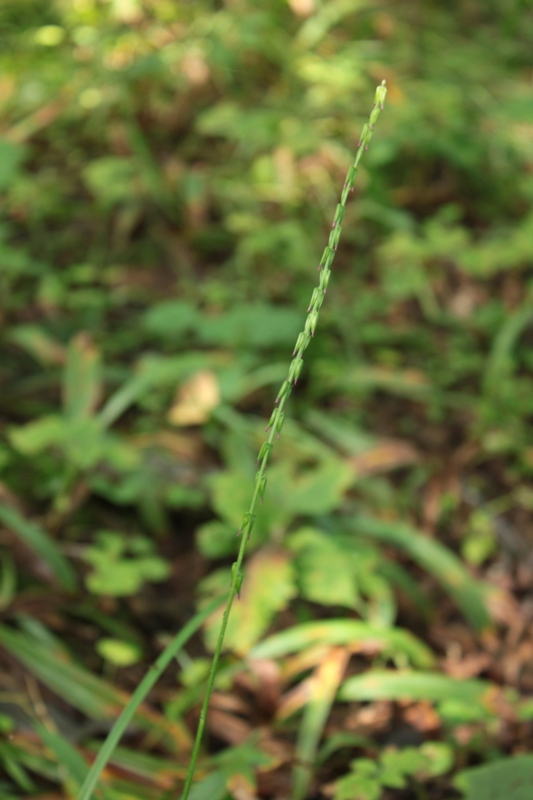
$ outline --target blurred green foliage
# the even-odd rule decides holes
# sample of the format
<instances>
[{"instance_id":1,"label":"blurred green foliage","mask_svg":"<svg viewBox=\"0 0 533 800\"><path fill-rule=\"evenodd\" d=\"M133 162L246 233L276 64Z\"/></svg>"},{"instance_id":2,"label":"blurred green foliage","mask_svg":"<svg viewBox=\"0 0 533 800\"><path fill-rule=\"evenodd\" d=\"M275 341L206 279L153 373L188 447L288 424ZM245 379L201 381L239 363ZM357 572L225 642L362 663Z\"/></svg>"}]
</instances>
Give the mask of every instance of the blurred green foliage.
<instances>
[{"instance_id":1,"label":"blurred green foliage","mask_svg":"<svg viewBox=\"0 0 533 800\"><path fill-rule=\"evenodd\" d=\"M527 481L532 477L533 166L531 83L532 6L529 0L451 2L343 0L189 1L157 0L4 0L0 7L0 330L3 351L0 456L0 521L3 528L0 603L7 622L1 644L68 707L87 714L92 694L102 705L99 718L110 718L114 687L94 682L107 667L103 633L137 648L140 629L153 635L180 628L194 604L226 590L236 533L253 484L255 454L307 306L334 208L377 82L387 79L388 101L344 219L343 236L321 321L269 473L267 493L250 546L249 572L229 630L229 654L220 687L273 625L292 631L323 616L357 621L391 635L412 632L424 640L440 609L436 600L449 596L474 629L486 628L489 618L481 570L502 552L511 559L528 547L520 528L533 503ZM0 793L13 798L36 793L46 784L77 786L80 766L69 750L74 775L61 773L58 740L39 734L40 747L27 737L0 743ZM177 726L146 787L113 774L113 797L161 798L184 774L166 771L169 762L186 764L190 741L181 716L198 705L199 687L184 680L178 698L153 723L157 730ZM266 757L254 744L229 749L228 762L212 760L203 796L229 796L235 774L246 782ZM393 780L430 782L440 771L420 750L404 753ZM390 784L386 752L368 769L359 757L345 781L366 779L369 797ZM368 656L368 664L424 667L397 643ZM318 741L324 730L309 715L302 723ZM195 655L182 654L183 675L194 674ZM23 732L18 713L0 717ZM216 616L204 639L211 644Z\"/></svg>"}]
</instances>

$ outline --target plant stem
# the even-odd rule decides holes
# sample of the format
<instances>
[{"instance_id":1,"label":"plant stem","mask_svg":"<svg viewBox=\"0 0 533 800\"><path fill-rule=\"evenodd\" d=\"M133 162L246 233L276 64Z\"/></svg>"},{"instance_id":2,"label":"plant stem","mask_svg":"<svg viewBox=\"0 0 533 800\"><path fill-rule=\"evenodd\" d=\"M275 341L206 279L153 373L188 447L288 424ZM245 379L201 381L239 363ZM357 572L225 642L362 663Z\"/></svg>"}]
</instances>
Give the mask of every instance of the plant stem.
<instances>
[{"instance_id":1,"label":"plant stem","mask_svg":"<svg viewBox=\"0 0 533 800\"><path fill-rule=\"evenodd\" d=\"M139 706L144 700L153 686L174 657L185 645L191 636L199 629L206 618L222 604L222 600L217 598L196 614L172 640L151 667L135 690L127 704L115 722L88 773L78 795L76 800L90 800L97 785L101 772L105 768L128 725L132 720Z\"/></svg>"},{"instance_id":2,"label":"plant stem","mask_svg":"<svg viewBox=\"0 0 533 800\"><path fill-rule=\"evenodd\" d=\"M266 469L272 452L275 435L279 436L283 425L285 404L301 372L303 365L303 354L315 332L321 308L330 278L330 268L334 259L341 233L341 223L345 213L348 196L353 190L357 176L359 164L363 151L367 150L373 133L375 123L383 106L387 90L384 81L376 90L374 105L368 121L363 127L355 159L348 171L339 203L336 209L328 242L318 266L320 273L319 285L314 289L308 309L304 330L298 335L287 377L280 387L269 423L266 429L269 433L268 439L262 444L257 461L259 465L255 479L255 486L249 509L244 515L239 532L242 536L237 558L232 567L232 579L208 678L205 696L200 715L197 732L181 800L187 800L193 779L207 718L207 714L231 609L235 596L239 596L243 578L242 566L247 542L252 532L256 516L257 500L263 500L266 484Z\"/></svg>"}]
</instances>

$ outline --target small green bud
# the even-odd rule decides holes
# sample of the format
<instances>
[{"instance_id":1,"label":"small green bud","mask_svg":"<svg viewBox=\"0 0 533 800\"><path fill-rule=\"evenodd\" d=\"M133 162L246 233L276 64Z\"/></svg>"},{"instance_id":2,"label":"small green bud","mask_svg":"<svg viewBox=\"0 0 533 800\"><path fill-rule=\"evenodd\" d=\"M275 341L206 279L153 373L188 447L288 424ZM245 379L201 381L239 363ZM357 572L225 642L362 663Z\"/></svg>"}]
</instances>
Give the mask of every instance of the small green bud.
<instances>
[{"instance_id":1,"label":"small green bud","mask_svg":"<svg viewBox=\"0 0 533 800\"><path fill-rule=\"evenodd\" d=\"M326 246L323 253L320 263L319 267L319 271L322 267L326 266L331 252L329 246Z\"/></svg>"},{"instance_id":2,"label":"small green bud","mask_svg":"<svg viewBox=\"0 0 533 800\"><path fill-rule=\"evenodd\" d=\"M291 390L291 385L289 381L285 380L282 385L279 391L276 401L278 403L285 397L289 397Z\"/></svg>"},{"instance_id":3,"label":"small green bud","mask_svg":"<svg viewBox=\"0 0 533 800\"><path fill-rule=\"evenodd\" d=\"M320 281L320 288L324 293L326 292L330 277L331 273L329 270L325 270L321 272Z\"/></svg>"},{"instance_id":4,"label":"small green bud","mask_svg":"<svg viewBox=\"0 0 533 800\"><path fill-rule=\"evenodd\" d=\"M268 463L271 453L273 447L271 443L267 442L264 442L261 447L259 452L257 462L262 461L266 456L266 463Z\"/></svg>"}]
</instances>

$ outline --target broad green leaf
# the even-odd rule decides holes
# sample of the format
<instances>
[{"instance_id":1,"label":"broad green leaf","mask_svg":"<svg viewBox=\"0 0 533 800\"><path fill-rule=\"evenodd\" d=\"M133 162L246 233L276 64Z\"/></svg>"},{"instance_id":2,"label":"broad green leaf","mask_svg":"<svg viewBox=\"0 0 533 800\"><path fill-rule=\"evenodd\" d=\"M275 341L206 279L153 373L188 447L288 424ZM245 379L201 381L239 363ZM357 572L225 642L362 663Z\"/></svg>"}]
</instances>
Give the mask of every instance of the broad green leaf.
<instances>
[{"instance_id":1,"label":"broad green leaf","mask_svg":"<svg viewBox=\"0 0 533 800\"><path fill-rule=\"evenodd\" d=\"M407 747L398 751L394 750L384 752L380 759L380 780L383 785L390 788L403 788L406 784L406 776L412 775L424 768L427 762L427 759L420 749L413 747Z\"/></svg>"},{"instance_id":2,"label":"broad green leaf","mask_svg":"<svg viewBox=\"0 0 533 800\"><path fill-rule=\"evenodd\" d=\"M351 772L350 774L340 779L336 782L335 789L334 800L354 800L355 797L358 800L379 800L382 795L382 787L377 776L369 776L355 772Z\"/></svg>"},{"instance_id":3,"label":"broad green leaf","mask_svg":"<svg viewBox=\"0 0 533 800\"><path fill-rule=\"evenodd\" d=\"M318 644L341 645L348 645L360 642L370 642L382 647L386 651L404 654L415 666L430 667L434 664L434 657L430 649L409 632L398 628L385 629L355 620L326 620L319 622L308 622L293 627L269 637L254 647L249 654L251 658L278 658Z\"/></svg>"},{"instance_id":4,"label":"broad green leaf","mask_svg":"<svg viewBox=\"0 0 533 800\"><path fill-rule=\"evenodd\" d=\"M142 319L142 324L147 333L175 343L187 332L191 330L195 323L198 313L195 307L189 302L177 299L172 299L157 303L146 311Z\"/></svg>"},{"instance_id":5,"label":"broad green leaf","mask_svg":"<svg viewBox=\"0 0 533 800\"><path fill-rule=\"evenodd\" d=\"M97 418L78 416L68 418L53 415L49 415L9 431L9 438L14 448L24 455L30 456L37 455L54 446L62 450L67 460L76 467L83 470L90 468L108 455L112 457L133 451L124 444L119 444L117 440L105 434Z\"/></svg>"},{"instance_id":6,"label":"broad green leaf","mask_svg":"<svg viewBox=\"0 0 533 800\"><path fill-rule=\"evenodd\" d=\"M235 305L221 315L216 317L204 316L199 323L197 334L204 343L220 346L243 347L272 347L276 345L292 345L298 333L301 322L301 316L298 311L288 308L260 302Z\"/></svg>"},{"instance_id":7,"label":"broad green leaf","mask_svg":"<svg viewBox=\"0 0 533 800\"><path fill-rule=\"evenodd\" d=\"M457 775L454 781L456 788L463 792L464 800L530 800L533 796L533 755L518 755L489 764L464 770Z\"/></svg>"},{"instance_id":8,"label":"broad green leaf","mask_svg":"<svg viewBox=\"0 0 533 800\"><path fill-rule=\"evenodd\" d=\"M76 587L76 580L75 573L67 559L63 555L54 541L47 533L34 523L27 520L15 509L0 502L0 522L7 527L11 528L27 546L35 552L48 566L63 588L68 591L73 591Z\"/></svg>"},{"instance_id":9,"label":"broad green leaf","mask_svg":"<svg viewBox=\"0 0 533 800\"><path fill-rule=\"evenodd\" d=\"M209 480L209 486L212 491L212 501L214 510L237 532L240 526L243 514L243 509L248 506L250 497L253 490L253 476L236 469L234 470L227 470L214 475Z\"/></svg>"},{"instance_id":10,"label":"broad green leaf","mask_svg":"<svg viewBox=\"0 0 533 800\"><path fill-rule=\"evenodd\" d=\"M298 577L298 582L304 597L312 601L325 605L340 605L356 609L358 596L356 581L357 568L354 560L358 555L354 552L351 558L349 553L333 539L312 528L303 528L290 536L288 545L295 554L295 565Z\"/></svg>"},{"instance_id":11,"label":"broad green leaf","mask_svg":"<svg viewBox=\"0 0 533 800\"><path fill-rule=\"evenodd\" d=\"M238 546L238 540L236 536L236 529L219 520L212 520L198 527L195 535L198 548L203 555L207 558L214 559L224 557L235 553Z\"/></svg>"},{"instance_id":12,"label":"broad green leaf","mask_svg":"<svg viewBox=\"0 0 533 800\"><path fill-rule=\"evenodd\" d=\"M394 622L396 614L396 605L390 581L381 574L383 559L377 547L359 541L354 542L328 531L305 527L288 536L288 546L296 552L295 564L299 583L303 596L312 601L328 605L342 605L359 610L364 616L366 621L389 628Z\"/></svg>"},{"instance_id":13,"label":"broad green leaf","mask_svg":"<svg viewBox=\"0 0 533 800\"><path fill-rule=\"evenodd\" d=\"M296 593L293 570L288 553L272 549L262 549L254 554L247 563L240 598L234 602L226 631L225 646L242 655L246 654L255 643L265 632L277 613L285 608ZM214 647L220 626L222 610L211 617L207 625L207 640L210 647Z\"/></svg>"}]
</instances>

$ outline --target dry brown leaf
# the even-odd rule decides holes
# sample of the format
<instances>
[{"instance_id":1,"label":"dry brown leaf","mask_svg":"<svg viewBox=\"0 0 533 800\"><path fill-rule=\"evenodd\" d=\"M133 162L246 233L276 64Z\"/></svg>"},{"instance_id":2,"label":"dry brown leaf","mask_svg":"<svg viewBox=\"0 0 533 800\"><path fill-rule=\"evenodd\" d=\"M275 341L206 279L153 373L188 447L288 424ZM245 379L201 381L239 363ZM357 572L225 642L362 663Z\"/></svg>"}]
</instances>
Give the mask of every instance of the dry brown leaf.
<instances>
[{"instance_id":1,"label":"dry brown leaf","mask_svg":"<svg viewBox=\"0 0 533 800\"><path fill-rule=\"evenodd\" d=\"M314 13L315 9L315 0L289 0L289 4L294 14L301 17L305 17L309 16Z\"/></svg>"},{"instance_id":2,"label":"dry brown leaf","mask_svg":"<svg viewBox=\"0 0 533 800\"><path fill-rule=\"evenodd\" d=\"M437 712L431 703L427 701L422 701L413 704L405 709L403 713L403 717L406 723L418 730L427 733L439 730L441 726L441 720Z\"/></svg>"},{"instance_id":3,"label":"dry brown leaf","mask_svg":"<svg viewBox=\"0 0 533 800\"><path fill-rule=\"evenodd\" d=\"M253 731L253 727L249 722L217 708L211 708L209 712L208 721L209 728L211 733L222 740L234 746L242 745L248 738Z\"/></svg>"},{"instance_id":4,"label":"dry brown leaf","mask_svg":"<svg viewBox=\"0 0 533 800\"><path fill-rule=\"evenodd\" d=\"M250 688L255 684L255 693L254 702L259 712L266 717L272 717L275 713L279 703L281 692L281 677L279 667L274 660L260 659L250 660L250 670L255 680L249 680Z\"/></svg>"},{"instance_id":5,"label":"dry brown leaf","mask_svg":"<svg viewBox=\"0 0 533 800\"><path fill-rule=\"evenodd\" d=\"M382 440L368 450L356 456L349 458L348 463L352 466L358 478L390 471L397 468L416 463L420 460L420 455L414 446L404 440Z\"/></svg>"},{"instance_id":6,"label":"dry brown leaf","mask_svg":"<svg viewBox=\"0 0 533 800\"><path fill-rule=\"evenodd\" d=\"M163 430L154 432L141 434L132 436L129 440L132 444L141 448L145 448L160 447L180 458L193 461L199 460L201 453L201 442L197 437L196 433L187 432L182 434L167 430Z\"/></svg>"},{"instance_id":7,"label":"dry brown leaf","mask_svg":"<svg viewBox=\"0 0 533 800\"><path fill-rule=\"evenodd\" d=\"M361 735L372 735L384 731L389 728L393 714L393 703L389 701L376 701L366 706L362 706L357 708L348 714L345 720L345 730L356 732Z\"/></svg>"},{"instance_id":8,"label":"dry brown leaf","mask_svg":"<svg viewBox=\"0 0 533 800\"><path fill-rule=\"evenodd\" d=\"M246 776L241 773L235 773L228 778L227 786L232 796L237 800L257 800L258 796L254 786L249 781Z\"/></svg>"},{"instance_id":9,"label":"dry brown leaf","mask_svg":"<svg viewBox=\"0 0 533 800\"><path fill-rule=\"evenodd\" d=\"M211 370L202 370L194 375L179 387L175 401L168 413L168 421L176 426L202 425L209 417L211 412L219 405L221 397L219 384L216 376Z\"/></svg>"}]
</instances>

